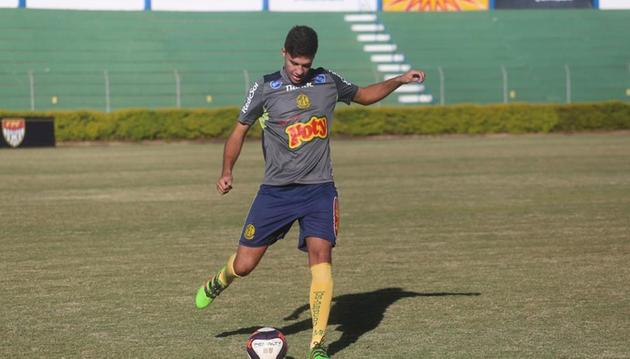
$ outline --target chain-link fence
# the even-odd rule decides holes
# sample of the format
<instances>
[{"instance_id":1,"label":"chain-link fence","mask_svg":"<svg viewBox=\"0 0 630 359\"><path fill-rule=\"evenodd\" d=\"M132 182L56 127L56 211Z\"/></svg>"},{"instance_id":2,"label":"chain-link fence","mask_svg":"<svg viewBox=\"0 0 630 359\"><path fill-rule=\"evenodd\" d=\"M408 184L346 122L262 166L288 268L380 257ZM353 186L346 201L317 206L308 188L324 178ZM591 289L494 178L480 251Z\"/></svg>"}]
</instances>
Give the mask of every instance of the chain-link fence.
<instances>
[{"instance_id":1,"label":"chain-link fence","mask_svg":"<svg viewBox=\"0 0 630 359\"><path fill-rule=\"evenodd\" d=\"M508 103L512 102L557 103L590 102L613 100L630 101L630 63L622 65L591 66L566 64L559 66L544 66L506 65L479 67L461 67L451 66L426 69L428 78L427 83L437 104L472 103Z\"/></svg>"},{"instance_id":2,"label":"chain-link fence","mask_svg":"<svg viewBox=\"0 0 630 359\"><path fill-rule=\"evenodd\" d=\"M183 70L135 72L101 70L63 71L44 70L39 71L13 72L0 72L0 109L43 111L60 109L89 109L109 112L113 110L127 108L206 108L222 106L240 106L253 79L246 69L219 72ZM507 65L476 67L440 66L423 69L427 72L426 93L433 96L433 104L534 102L539 103L564 103L615 100L630 101L630 63L623 65L590 66L566 64L562 66L539 66ZM383 101L383 105L398 105L397 96L391 96ZM352 75L345 76L352 81Z\"/></svg>"}]
</instances>

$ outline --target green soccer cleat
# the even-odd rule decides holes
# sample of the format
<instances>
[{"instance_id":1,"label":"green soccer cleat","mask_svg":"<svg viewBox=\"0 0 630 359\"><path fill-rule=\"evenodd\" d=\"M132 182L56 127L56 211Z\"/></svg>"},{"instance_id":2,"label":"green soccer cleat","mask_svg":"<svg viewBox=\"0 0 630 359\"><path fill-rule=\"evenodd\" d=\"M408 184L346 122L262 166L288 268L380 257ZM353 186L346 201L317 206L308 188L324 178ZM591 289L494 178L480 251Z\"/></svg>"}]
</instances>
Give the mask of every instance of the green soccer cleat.
<instances>
[{"instance_id":1,"label":"green soccer cleat","mask_svg":"<svg viewBox=\"0 0 630 359\"><path fill-rule=\"evenodd\" d=\"M199 309L202 309L208 306L212 301L206 294L205 291L205 286L203 286L198 289L195 300L196 307Z\"/></svg>"},{"instance_id":2,"label":"green soccer cleat","mask_svg":"<svg viewBox=\"0 0 630 359\"><path fill-rule=\"evenodd\" d=\"M226 287L215 275L209 283L209 288L205 285L199 288L196 295L195 302L197 308L202 309L210 305L213 301Z\"/></svg>"},{"instance_id":3,"label":"green soccer cleat","mask_svg":"<svg viewBox=\"0 0 630 359\"><path fill-rule=\"evenodd\" d=\"M318 343L315 344L315 345L310 351L308 355L307 359L328 359L332 358L327 354L327 352L325 348L322 344Z\"/></svg>"}]
</instances>

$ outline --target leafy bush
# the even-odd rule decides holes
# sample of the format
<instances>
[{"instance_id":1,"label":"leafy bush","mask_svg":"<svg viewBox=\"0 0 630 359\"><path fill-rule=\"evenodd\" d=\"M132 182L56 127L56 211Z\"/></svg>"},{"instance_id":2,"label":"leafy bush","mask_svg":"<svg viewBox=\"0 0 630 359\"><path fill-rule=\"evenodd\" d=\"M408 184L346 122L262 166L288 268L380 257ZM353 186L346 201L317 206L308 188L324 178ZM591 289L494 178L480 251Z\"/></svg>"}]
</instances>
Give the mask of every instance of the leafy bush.
<instances>
[{"instance_id":1,"label":"leafy bush","mask_svg":"<svg viewBox=\"0 0 630 359\"><path fill-rule=\"evenodd\" d=\"M465 105L408 107L354 107L338 110L335 114L333 133L350 136L436 134L537 133L617 130L630 128L630 102L605 102L566 105L552 104ZM238 108L219 108L210 110L200 109L167 109L159 110L131 109L108 113L90 111L30 112L18 112L0 111L0 117L55 116L56 137L58 141L120 140L125 141L154 140L189 140L223 138L228 136L238 116ZM250 131L250 136L259 137L261 133L260 126L256 125Z\"/></svg>"}]
</instances>

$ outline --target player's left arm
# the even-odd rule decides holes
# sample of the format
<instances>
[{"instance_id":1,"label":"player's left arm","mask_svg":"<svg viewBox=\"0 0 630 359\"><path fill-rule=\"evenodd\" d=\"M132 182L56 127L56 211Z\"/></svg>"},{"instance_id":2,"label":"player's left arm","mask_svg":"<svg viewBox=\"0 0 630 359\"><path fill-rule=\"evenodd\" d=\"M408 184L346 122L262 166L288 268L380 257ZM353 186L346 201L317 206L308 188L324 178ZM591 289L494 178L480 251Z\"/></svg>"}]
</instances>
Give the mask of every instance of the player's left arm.
<instances>
[{"instance_id":1,"label":"player's left arm","mask_svg":"<svg viewBox=\"0 0 630 359\"><path fill-rule=\"evenodd\" d=\"M369 105L377 102L383 99L403 84L407 84L413 82L421 83L424 82L425 76L424 71L414 70L410 70L405 73L398 76L378 83L372 84L366 87L359 87L359 88L354 96L352 101L363 105Z\"/></svg>"}]
</instances>

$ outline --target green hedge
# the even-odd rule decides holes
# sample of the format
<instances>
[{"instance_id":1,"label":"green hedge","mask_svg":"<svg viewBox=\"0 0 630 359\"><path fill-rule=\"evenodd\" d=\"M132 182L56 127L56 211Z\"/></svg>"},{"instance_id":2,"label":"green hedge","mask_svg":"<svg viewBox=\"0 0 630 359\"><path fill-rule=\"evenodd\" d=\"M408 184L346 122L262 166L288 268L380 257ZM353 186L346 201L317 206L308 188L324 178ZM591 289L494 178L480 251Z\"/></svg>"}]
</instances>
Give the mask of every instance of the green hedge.
<instances>
[{"instance_id":1,"label":"green hedge","mask_svg":"<svg viewBox=\"0 0 630 359\"><path fill-rule=\"evenodd\" d=\"M349 135L383 135L436 134L540 133L630 129L630 103L620 102L566 105L548 104L467 105L438 106L415 108L374 108L350 109L338 111L335 122L335 133Z\"/></svg>"},{"instance_id":2,"label":"green hedge","mask_svg":"<svg viewBox=\"0 0 630 359\"><path fill-rule=\"evenodd\" d=\"M630 102L606 102L602 103L564 105L550 104L466 105L411 107L393 107L389 108L353 106L336 111L333 133L350 136L433 134L541 133L589 131L604 131L630 129ZM74 141L113 140L132 141L161 139L166 140L186 140L226 138L232 128L238 115L238 108L223 108L208 110L126 110L109 113L86 111L40 112L0 112L0 117L23 116L55 116L56 136L58 141ZM256 125L249 133L254 137L260 137L260 127Z\"/></svg>"}]
</instances>

